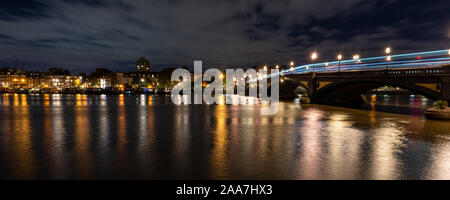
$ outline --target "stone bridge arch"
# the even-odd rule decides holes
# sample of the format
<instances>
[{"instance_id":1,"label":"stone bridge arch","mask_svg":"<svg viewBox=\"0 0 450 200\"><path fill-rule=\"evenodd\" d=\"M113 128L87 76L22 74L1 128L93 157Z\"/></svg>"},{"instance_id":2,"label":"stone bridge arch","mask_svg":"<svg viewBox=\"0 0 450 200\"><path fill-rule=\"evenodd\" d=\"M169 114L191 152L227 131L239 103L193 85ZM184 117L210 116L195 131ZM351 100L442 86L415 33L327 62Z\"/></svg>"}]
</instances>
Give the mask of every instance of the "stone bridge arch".
<instances>
[{"instance_id":1,"label":"stone bridge arch","mask_svg":"<svg viewBox=\"0 0 450 200\"><path fill-rule=\"evenodd\" d=\"M298 94L295 93L296 89L300 87L304 89L309 95L310 91L310 90L308 86L308 81L298 81L298 80L281 77L280 79L279 90L279 95L280 99L289 100L294 99L298 97ZM271 91L270 84L268 90Z\"/></svg>"},{"instance_id":2,"label":"stone bridge arch","mask_svg":"<svg viewBox=\"0 0 450 200\"><path fill-rule=\"evenodd\" d=\"M361 105L364 101L361 95L371 90L382 87L387 85L404 89L408 90L414 93L422 95L433 100L439 99L441 95L440 92L441 88L440 84L436 83L420 83L399 81L391 80L389 81L361 79L359 80L353 80L334 82L328 82L324 85L319 84L316 88L316 90L309 94L313 102L318 103L330 104L345 105Z\"/></svg>"},{"instance_id":3,"label":"stone bridge arch","mask_svg":"<svg viewBox=\"0 0 450 200\"><path fill-rule=\"evenodd\" d=\"M300 87L306 90L306 93L309 94L310 92L308 85L308 81L299 81L295 79L291 79L287 77L286 78L282 77L280 77L279 90L279 98L283 100L291 100L297 98L298 98L298 94L295 93L296 89ZM267 92L270 97L271 95L271 85L270 80L267 84ZM248 95L248 93L249 87L247 83L245 90L246 88L246 95Z\"/></svg>"}]
</instances>

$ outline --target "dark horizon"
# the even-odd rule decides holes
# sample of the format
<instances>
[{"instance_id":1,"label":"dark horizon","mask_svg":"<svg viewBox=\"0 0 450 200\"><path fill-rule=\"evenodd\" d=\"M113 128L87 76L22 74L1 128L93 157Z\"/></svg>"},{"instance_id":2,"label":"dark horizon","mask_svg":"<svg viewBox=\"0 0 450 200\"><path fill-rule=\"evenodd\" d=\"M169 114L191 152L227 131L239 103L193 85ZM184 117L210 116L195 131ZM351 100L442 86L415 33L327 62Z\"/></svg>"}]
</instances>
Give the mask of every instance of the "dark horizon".
<instances>
[{"instance_id":1,"label":"dark horizon","mask_svg":"<svg viewBox=\"0 0 450 200\"><path fill-rule=\"evenodd\" d=\"M319 51L319 61L332 61L340 51L347 58L357 52L363 57L383 55L384 47L391 46L394 54L443 49L447 49L450 38L450 4L438 0L426 1L415 0L411 1L392 0L388 1L364 1L356 0L327 2L285 0L287 1L186 1L180 0L163 2L155 1L125 1L121 0L107 1L102 0L88 1L81 0L47 1L29 0L25 1L1 1L0 6L0 37L0 67L15 67L17 55L19 69L24 63L25 69L43 71L51 67L57 67L67 69L74 73L91 72L97 68L104 68L114 71L133 71L138 58L143 56L150 60L153 72L168 67L192 67L194 60L203 60L204 67L252 66L266 64L286 64L292 60L297 64L305 64L309 62L309 54L313 51Z\"/></svg>"}]
</instances>

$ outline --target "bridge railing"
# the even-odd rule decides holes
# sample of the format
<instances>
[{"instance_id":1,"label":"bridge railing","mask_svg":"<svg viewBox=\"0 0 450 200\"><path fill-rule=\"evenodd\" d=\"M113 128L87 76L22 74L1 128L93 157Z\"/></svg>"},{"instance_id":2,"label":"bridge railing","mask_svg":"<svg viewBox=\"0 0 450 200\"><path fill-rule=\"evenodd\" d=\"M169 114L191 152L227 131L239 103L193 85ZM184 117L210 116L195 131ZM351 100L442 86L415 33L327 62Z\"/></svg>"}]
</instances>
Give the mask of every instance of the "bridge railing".
<instances>
[{"instance_id":1,"label":"bridge railing","mask_svg":"<svg viewBox=\"0 0 450 200\"><path fill-rule=\"evenodd\" d=\"M358 59L359 60L350 60L327 62L298 66L291 69L282 71L277 74L301 74L314 72L319 73L351 72L360 71L393 71L386 74L401 74L401 72L394 72L398 69L410 69L433 68L437 68L450 63L450 55L449 50L438 50L436 51L423 52L415 53L403 54L388 56L375 57ZM421 73L440 73L434 70L417 72L413 70L414 71L407 71L408 74Z\"/></svg>"},{"instance_id":2,"label":"bridge railing","mask_svg":"<svg viewBox=\"0 0 450 200\"><path fill-rule=\"evenodd\" d=\"M413 76L424 75L437 74L441 74L446 73L444 69L441 67L437 68L429 68L407 69L400 69L385 71L387 70L380 70L358 71L347 71L339 73L340 74L334 73L317 73L318 76L334 76L339 75L343 76L347 75L352 76L358 75L363 76ZM301 73L303 74L294 74L297 75L301 76L303 75L308 76L312 76L311 73L306 73L308 74Z\"/></svg>"}]
</instances>

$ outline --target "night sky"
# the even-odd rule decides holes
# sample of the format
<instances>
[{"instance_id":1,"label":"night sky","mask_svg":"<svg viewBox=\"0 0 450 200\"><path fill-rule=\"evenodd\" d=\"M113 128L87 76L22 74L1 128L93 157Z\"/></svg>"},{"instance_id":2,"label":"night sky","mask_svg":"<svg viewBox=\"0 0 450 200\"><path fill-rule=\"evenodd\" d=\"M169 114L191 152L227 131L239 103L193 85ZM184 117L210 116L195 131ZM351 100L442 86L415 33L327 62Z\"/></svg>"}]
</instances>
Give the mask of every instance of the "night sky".
<instances>
[{"instance_id":1,"label":"night sky","mask_svg":"<svg viewBox=\"0 0 450 200\"><path fill-rule=\"evenodd\" d=\"M0 67L16 66L16 55L20 65L29 70L46 70L50 67L60 67L68 69L72 72L90 72L99 67L127 72L135 69L135 61L142 56L147 57L152 64L152 71L157 71L168 66L193 66L193 60L202 59L205 67L249 66L259 64L286 64L292 59L298 64L308 63L309 54L314 50L319 52L319 61L334 60L338 52L342 51L346 58L357 52L363 57L382 55L385 46L392 46L394 54L421 51L446 49L450 48L450 0L268 0L264 1L226 0L50 0L43 1L31 0L1 0L0 5Z\"/></svg>"}]
</instances>

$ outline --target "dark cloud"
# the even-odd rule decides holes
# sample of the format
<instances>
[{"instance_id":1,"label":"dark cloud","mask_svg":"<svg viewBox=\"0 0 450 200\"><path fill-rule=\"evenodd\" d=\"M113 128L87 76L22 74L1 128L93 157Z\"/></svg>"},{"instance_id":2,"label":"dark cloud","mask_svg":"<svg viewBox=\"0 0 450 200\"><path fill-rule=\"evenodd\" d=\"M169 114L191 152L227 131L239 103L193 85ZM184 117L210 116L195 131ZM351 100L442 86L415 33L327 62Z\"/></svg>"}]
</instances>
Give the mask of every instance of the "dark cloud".
<instances>
[{"instance_id":1,"label":"dark cloud","mask_svg":"<svg viewBox=\"0 0 450 200\"><path fill-rule=\"evenodd\" d=\"M16 20L26 18L40 18L48 16L45 12L47 5L43 3L36 0L3 0L5 1L0 1L0 20Z\"/></svg>"},{"instance_id":2,"label":"dark cloud","mask_svg":"<svg viewBox=\"0 0 450 200\"><path fill-rule=\"evenodd\" d=\"M280 20L282 20L281 13L272 13L268 12L268 8L266 8L262 2L257 2L254 6L250 7L250 9L240 13L235 14L229 19L225 21L231 23L235 21L238 21L247 25L245 32L250 40L264 40L272 35L277 33L281 28L281 24Z\"/></svg>"},{"instance_id":3,"label":"dark cloud","mask_svg":"<svg viewBox=\"0 0 450 200\"><path fill-rule=\"evenodd\" d=\"M63 1L68 3L71 4L75 5L80 4L86 5L94 7L105 7L107 6L106 2L103 2L99 0L63 0Z\"/></svg>"},{"instance_id":4,"label":"dark cloud","mask_svg":"<svg viewBox=\"0 0 450 200\"><path fill-rule=\"evenodd\" d=\"M387 44L392 46L397 53L448 48L450 36L449 10L450 4L445 0L346 0L342 1L332 0L251 0L247 1L229 0L172 0L168 1L128 0L89 0L11 1L7 0L0 2L0 66L14 65L16 56L30 69L45 70L49 67L58 66L67 68L74 72L91 71L96 67L104 67L116 70L127 71L134 69L134 60L143 55L150 59L155 69L171 66L191 66L194 59L202 59L206 65L217 67L283 63L294 60L298 63L308 62L308 54L313 50L320 51L320 60L332 60L336 53L342 51L347 55L357 52L364 56L377 56Z\"/></svg>"}]
</instances>

